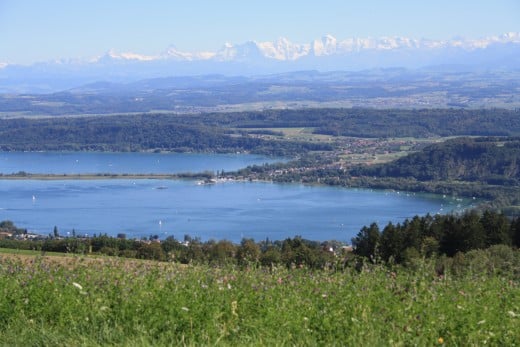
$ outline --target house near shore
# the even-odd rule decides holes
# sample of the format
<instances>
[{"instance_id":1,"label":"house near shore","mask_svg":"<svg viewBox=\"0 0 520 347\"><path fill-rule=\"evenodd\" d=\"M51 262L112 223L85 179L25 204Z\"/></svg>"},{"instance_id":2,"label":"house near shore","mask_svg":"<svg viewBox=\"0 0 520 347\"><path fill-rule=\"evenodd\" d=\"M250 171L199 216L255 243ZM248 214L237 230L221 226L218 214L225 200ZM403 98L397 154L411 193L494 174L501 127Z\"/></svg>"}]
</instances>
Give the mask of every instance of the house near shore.
<instances>
[{"instance_id":1,"label":"house near shore","mask_svg":"<svg viewBox=\"0 0 520 347\"><path fill-rule=\"evenodd\" d=\"M1 233L0 231L0 239L11 238L13 234L9 232L2 231Z\"/></svg>"}]
</instances>

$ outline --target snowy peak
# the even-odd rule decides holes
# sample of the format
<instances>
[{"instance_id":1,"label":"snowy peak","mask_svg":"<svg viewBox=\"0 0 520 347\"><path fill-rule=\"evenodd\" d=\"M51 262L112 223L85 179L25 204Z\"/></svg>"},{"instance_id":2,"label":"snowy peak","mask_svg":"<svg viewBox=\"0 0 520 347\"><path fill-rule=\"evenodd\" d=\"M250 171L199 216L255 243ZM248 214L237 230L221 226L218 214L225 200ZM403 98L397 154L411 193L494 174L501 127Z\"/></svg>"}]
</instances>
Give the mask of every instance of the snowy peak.
<instances>
[{"instance_id":1,"label":"snowy peak","mask_svg":"<svg viewBox=\"0 0 520 347\"><path fill-rule=\"evenodd\" d=\"M309 45L305 45L295 44L291 42L285 38L281 37L273 42L264 42L256 43L258 48L262 53L264 57L272 59L286 61L286 60L291 61L296 60L308 54L309 52Z\"/></svg>"},{"instance_id":2,"label":"snowy peak","mask_svg":"<svg viewBox=\"0 0 520 347\"><path fill-rule=\"evenodd\" d=\"M210 59L216 55L212 52L185 52L179 51L176 47L172 45L165 51L161 54L160 59L168 59L184 61L188 61L205 60Z\"/></svg>"},{"instance_id":3,"label":"snowy peak","mask_svg":"<svg viewBox=\"0 0 520 347\"><path fill-rule=\"evenodd\" d=\"M247 60L261 58L263 55L256 42L252 41L247 42L239 45L235 45L227 43L214 55L214 59L218 61L232 61L243 62Z\"/></svg>"},{"instance_id":4,"label":"snowy peak","mask_svg":"<svg viewBox=\"0 0 520 347\"><path fill-rule=\"evenodd\" d=\"M309 43L294 43L286 38L281 37L274 41L248 41L242 44L225 43L217 52L188 52L182 51L173 46L168 47L165 51L158 55L146 55L129 52L118 52L111 50L101 56L82 62L95 63L140 62L165 61L191 62L197 61L234 62L258 62L263 60L272 61L284 61L293 62L305 57L314 58L333 56L346 56L363 52L380 53L404 50L417 53L433 52L442 53L442 50L460 50L466 52L486 49L493 45L508 44L520 45L520 32L510 32L500 35L492 36L480 39L472 39L456 38L449 40L416 39L403 37L357 38L348 38L340 40L329 34L324 36ZM72 64L77 60L61 59L56 64ZM7 64L0 63L0 69L6 68Z\"/></svg>"},{"instance_id":5,"label":"snowy peak","mask_svg":"<svg viewBox=\"0 0 520 347\"><path fill-rule=\"evenodd\" d=\"M327 35L322 37L322 38L318 40L314 40L312 43L312 53L316 56L321 56L332 55L336 53L338 48L338 42L336 38L330 35Z\"/></svg>"},{"instance_id":6,"label":"snowy peak","mask_svg":"<svg viewBox=\"0 0 520 347\"><path fill-rule=\"evenodd\" d=\"M91 61L94 62L100 62L123 61L150 61L158 59L154 56L147 56L129 52L125 52L119 53L112 49L106 53L102 56L96 58Z\"/></svg>"}]
</instances>

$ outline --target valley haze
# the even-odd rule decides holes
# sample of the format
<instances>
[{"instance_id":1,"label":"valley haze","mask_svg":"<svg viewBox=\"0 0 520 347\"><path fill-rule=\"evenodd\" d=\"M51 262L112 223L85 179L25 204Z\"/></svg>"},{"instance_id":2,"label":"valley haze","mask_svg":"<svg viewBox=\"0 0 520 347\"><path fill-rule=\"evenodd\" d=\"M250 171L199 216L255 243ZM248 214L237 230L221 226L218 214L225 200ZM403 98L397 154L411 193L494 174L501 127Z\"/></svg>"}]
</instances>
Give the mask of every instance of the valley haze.
<instances>
[{"instance_id":1,"label":"valley haze","mask_svg":"<svg viewBox=\"0 0 520 347\"><path fill-rule=\"evenodd\" d=\"M25 65L0 62L0 93L49 93L68 89L95 82L129 83L144 79L172 76L198 76L212 74L228 76L257 76L309 70L324 72L339 71L351 71L355 72L377 69L402 68L414 70L428 68L443 71L447 70L459 72L476 71L518 71L520 67L520 32L512 32L478 39L457 39L443 40L421 39L394 36L338 39L329 34L307 43L294 43L283 37L271 42L248 41L240 44L225 43L218 51L188 52L170 46L157 56L133 52L118 52L112 49L103 55L91 58L73 59L66 58Z\"/></svg>"}]
</instances>

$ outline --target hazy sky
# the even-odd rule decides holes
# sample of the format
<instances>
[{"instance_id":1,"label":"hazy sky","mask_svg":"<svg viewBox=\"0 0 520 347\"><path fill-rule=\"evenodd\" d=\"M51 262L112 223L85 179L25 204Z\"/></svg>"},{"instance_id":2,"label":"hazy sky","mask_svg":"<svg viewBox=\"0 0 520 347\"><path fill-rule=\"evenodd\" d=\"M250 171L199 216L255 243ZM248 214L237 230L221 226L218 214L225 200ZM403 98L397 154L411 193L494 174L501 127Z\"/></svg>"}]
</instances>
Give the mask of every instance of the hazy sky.
<instances>
[{"instance_id":1,"label":"hazy sky","mask_svg":"<svg viewBox=\"0 0 520 347\"><path fill-rule=\"evenodd\" d=\"M283 36L294 42L301 43L309 42L326 34L330 34L340 39L351 37L403 36L415 38L446 39L457 36L476 38L511 32L520 32L520 0L379 0L312 0L182 0L178 1L130 0L0 0L0 62L25 64L59 58L86 58L100 55L111 49L121 52L129 51L144 54L158 54L172 44L182 51L218 50L225 42L242 43L249 40L268 41Z\"/></svg>"}]
</instances>

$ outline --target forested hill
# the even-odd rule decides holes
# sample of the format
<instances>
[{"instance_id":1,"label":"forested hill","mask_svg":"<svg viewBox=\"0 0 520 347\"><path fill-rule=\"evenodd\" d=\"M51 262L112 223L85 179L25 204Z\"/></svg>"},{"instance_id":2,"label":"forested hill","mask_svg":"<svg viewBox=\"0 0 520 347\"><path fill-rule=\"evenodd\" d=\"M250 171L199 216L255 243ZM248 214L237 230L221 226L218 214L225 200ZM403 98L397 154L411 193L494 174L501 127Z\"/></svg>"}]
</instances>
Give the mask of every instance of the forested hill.
<instances>
[{"instance_id":1,"label":"forested hill","mask_svg":"<svg viewBox=\"0 0 520 347\"><path fill-rule=\"evenodd\" d=\"M366 176L404 178L412 178L422 181L450 181L454 180L480 182L491 184L506 185L520 185L520 137L503 139L495 138L460 138L428 146L420 152L414 153L390 163L370 167L359 167L352 170L352 174L358 176Z\"/></svg>"},{"instance_id":2,"label":"forested hill","mask_svg":"<svg viewBox=\"0 0 520 347\"><path fill-rule=\"evenodd\" d=\"M187 122L197 121L203 124L236 128L279 128L298 127L312 128L314 133L335 136L345 136L375 138L382 137L482 136L520 136L520 110L492 109L416 109L412 110L400 109L340 108L321 108L323 109L275 110L267 110L254 112L208 113L183 117L178 121Z\"/></svg>"},{"instance_id":3,"label":"forested hill","mask_svg":"<svg viewBox=\"0 0 520 347\"><path fill-rule=\"evenodd\" d=\"M325 144L291 141L268 141L239 132L212 125L206 125L196 120L191 122L180 122L177 118L165 116L113 116L107 117L48 118L38 119L0 119L0 150L5 151L61 150L78 151L88 150L103 151L134 151L161 150L185 152L231 152L244 151L265 154L282 156L317 150L325 151L333 149L329 144Z\"/></svg>"}]
</instances>

